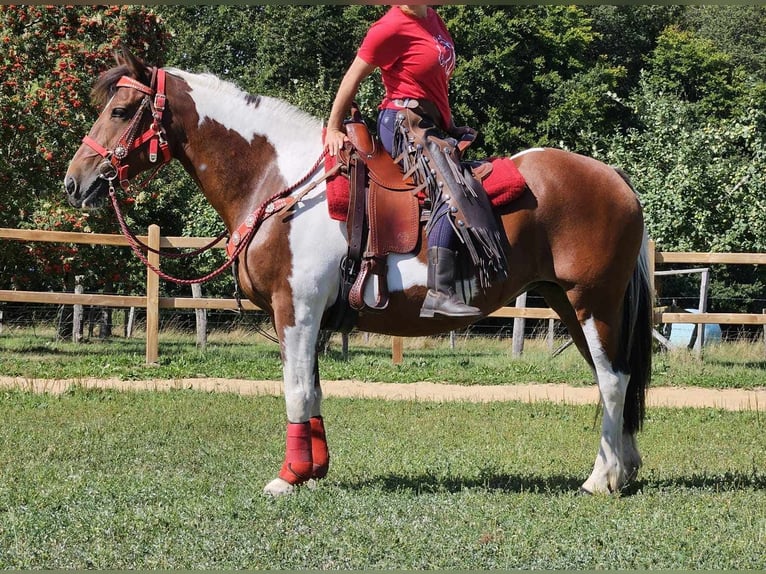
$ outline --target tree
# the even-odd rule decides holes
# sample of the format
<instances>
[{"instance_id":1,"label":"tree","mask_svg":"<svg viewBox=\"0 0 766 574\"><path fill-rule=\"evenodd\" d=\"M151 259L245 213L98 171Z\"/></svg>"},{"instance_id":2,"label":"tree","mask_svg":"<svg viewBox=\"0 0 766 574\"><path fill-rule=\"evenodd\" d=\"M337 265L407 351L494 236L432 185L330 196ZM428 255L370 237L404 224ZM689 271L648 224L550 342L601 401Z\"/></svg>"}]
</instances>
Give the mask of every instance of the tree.
<instances>
[{"instance_id":1,"label":"tree","mask_svg":"<svg viewBox=\"0 0 766 574\"><path fill-rule=\"evenodd\" d=\"M766 82L766 23L766 6L758 5L723 6L704 5L702 6L689 6L679 20L679 26L683 29L696 32L700 37L714 42L716 46L728 53L750 77L757 81Z\"/></svg>"},{"instance_id":2,"label":"tree","mask_svg":"<svg viewBox=\"0 0 766 574\"><path fill-rule=\"evenodd\" d=\"M694 44L695 38L670 28L666 34L672 41L661 41L648 61L658 64L642 74L638 89L628 101L639 124L624 135L616 135L605 159L627 169L640 192L650 234L660 249L674 251L766 251L766 226L763 215L766 211L766 115L762 104L765 92L763 84L750 85L742 83L726 86L725 91L732 100L725 105L719 105L719 78L732 75L734 71L719 67L719 63L730 61L705 41L706 50L667 48L683 38ZM711 288L724 308L761 311L751 303L766 288L766 275L763 270L739 266L716 270ZM679 53L679 61L687 61L687 68L671 67L669 53Z\"/></svg>"},{"instance_id":3,"label":"tree","mask_svg":"<svg viewBox=\"0 0 766 574\"><path fill-rule=\"evenodd\" d=\"M588 68L587 54L594 37L589 19L581 8L573 6L516 7L510 6L442 6L440 10L457 45L458 61L451 85L454 113L458 120L478 128L483 137L477 150L489 155L508 154L530 146L554 143L560 133L549 139L549 129L540 129L540 124L548 118L551 108L559 104L569 106L568 98L554 95L561 84L570 81Z\"/></svg>"},{"instance_id":4,"label":"tree","mask_svg":"<svg viewBox=\"0 0 766 574\"><path fill-rule=\"evenodd\" d=\"M80 144L81 138L98 113L89 103L90 86L99 73L110 65L114 48L121 44L159 58L167 37L153 13L146 9L126 6L92 7L26 6L0 6L0 42L4 46L0 62L0 108L2 115L0 122L0 226L66 230L92 230L109 228L107 221L102 215L75 212L65 207L62 183L68 160ZM70 270L75 266L80 270L90 264L91 281L102 284L118 279L114 266L110 271L103 257L91 258L77 246L24 244L9 243L0 270L1 287L23 286L29 288L60 288L66 283L71 286Z\"/></svg>"}]
</instances>

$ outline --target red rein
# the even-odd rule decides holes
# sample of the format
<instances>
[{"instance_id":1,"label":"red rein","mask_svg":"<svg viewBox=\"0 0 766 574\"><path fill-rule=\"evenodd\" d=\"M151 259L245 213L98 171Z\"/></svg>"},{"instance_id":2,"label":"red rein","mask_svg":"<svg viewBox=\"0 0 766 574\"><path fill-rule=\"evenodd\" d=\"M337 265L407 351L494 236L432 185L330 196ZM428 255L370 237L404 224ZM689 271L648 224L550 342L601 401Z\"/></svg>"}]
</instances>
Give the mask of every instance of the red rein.
<instances>
[{"instance_id":1,"label":"red rein","mask_svg":"<svg viewBox=\"0 0 766 574\"><path fill-rule=\"evenodd\" d=\"M280 478L292 485L297 485L305 482L312 478L319 479L325 477L329 468L329 454L322 416L312 417L309 421L302 423L288 423L287 428L286 451L285 460L279 474Z\"/></svg>"}]
</instances>

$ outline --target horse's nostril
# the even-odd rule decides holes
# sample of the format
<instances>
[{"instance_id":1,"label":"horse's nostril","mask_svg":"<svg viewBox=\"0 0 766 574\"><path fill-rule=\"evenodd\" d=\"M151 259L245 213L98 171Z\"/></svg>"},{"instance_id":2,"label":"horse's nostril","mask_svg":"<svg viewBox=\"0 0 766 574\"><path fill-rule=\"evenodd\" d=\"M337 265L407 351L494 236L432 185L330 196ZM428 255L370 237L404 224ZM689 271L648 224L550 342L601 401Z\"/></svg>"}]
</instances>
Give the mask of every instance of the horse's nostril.
<instances>
[{"instance_id":1,"label":"horse's nostril","mask_svg":"<svg viewBox=\"0 0 766 574\"><path fill-rule=\"evenodd\" d=\"M76 182L73 177L72 179L71 177L65 180L65 188L68 195L73 196L77 191L77 186Z\"/></svg>"}]
</instances>

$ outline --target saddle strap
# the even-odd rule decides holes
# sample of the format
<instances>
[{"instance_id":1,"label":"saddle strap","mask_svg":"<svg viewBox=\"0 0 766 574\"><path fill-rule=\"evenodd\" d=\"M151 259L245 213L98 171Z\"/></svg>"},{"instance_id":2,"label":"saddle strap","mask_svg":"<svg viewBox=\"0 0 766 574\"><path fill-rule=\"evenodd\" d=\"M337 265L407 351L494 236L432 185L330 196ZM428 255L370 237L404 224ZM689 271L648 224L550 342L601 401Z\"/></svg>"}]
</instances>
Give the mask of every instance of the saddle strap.
<instances>
[{"instance_id":1,"label":"saddle strap","mask_svg":"<svg viewBox=\"0 0 766 574\"><path fill-rule=\"evenodd\" d=\"M366 201L366 181L365 166L355 152L349 159L349 172L350 184L349 203L347 221L347 229L349 240L348 256L350 260L355 262L360 260L363 252L363 244L365 223Z\"/></svg>"}]
</instances>

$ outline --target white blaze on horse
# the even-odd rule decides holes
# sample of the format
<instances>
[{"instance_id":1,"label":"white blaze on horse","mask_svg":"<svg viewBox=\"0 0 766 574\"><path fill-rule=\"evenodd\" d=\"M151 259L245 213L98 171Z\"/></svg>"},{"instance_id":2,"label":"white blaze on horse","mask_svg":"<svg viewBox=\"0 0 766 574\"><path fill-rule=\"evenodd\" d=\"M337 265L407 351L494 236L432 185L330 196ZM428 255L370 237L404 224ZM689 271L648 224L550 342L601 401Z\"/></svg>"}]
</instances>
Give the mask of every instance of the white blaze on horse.
<instances>
[{"instance_id":1,"label":"white blaze on horse","mask_svg":"<svg viewBox=\"0 0 766 574\"><path fill-rule=\"evenodd\" d=\"M322 397L316 349L322 321L339 296L342 262L348 251L347 225L330 217L324 169L322 122L278 99L252 96L213 76L149 67L126 52L117 56L117 66L101 75L93 93L104 109L70 163L64 183L71 205L82 208L97 206L117 182L127 187L131 178L174 157L198 184L233 236L229 250L238 260L238 279L247 297L270 314L280 344L288 425L285 461L277 477L264 487L271 495L291 492L295 486L328 473L329 456L321 412ZM615 492L634 476L642 462L634 438L642 423L651 362L651 300L646 264L646 236L641 207L633 189L618 171L596 160L559 150L535 148L511 158L527 183L520 197L496 213L506 239L507 276L482 289L472 280L469 303L488 315L528 289L535 288L562 319L580 353L590 365L603 402L601 437L592 471L581 487L588 492ZM386 275L390 298L384 311L360 311L355 324L360 330L402 336L426 336L468 326L468 319L423 319L418 316L426 291L425 241L420 240L414 253L388 255ZM364 293L365 300L375 297L371 283Z\"/></svg>"}]
</instances>

